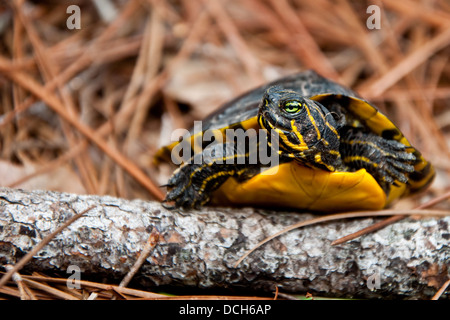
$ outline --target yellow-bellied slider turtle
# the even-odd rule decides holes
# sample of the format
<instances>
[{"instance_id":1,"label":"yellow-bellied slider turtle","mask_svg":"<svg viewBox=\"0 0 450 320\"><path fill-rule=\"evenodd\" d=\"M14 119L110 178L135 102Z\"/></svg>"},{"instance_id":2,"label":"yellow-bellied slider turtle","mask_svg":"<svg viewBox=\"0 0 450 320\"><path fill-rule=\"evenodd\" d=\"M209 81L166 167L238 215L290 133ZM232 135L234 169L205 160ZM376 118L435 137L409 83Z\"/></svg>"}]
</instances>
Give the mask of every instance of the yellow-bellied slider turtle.
<instances>
[{"instance_id":1,"label":"yellow-bellied slider turtle","mask_svg":"<svg viewBox=\"0 0 450 320\"><path fill-rule=\"evenodd\" d=\"M307 71L286 77L255 89L231 101L202 122L202 132L183 137L193 151L173 174L167 184L168 190L165 202L171 202L176 207L197 208L205 204L266 206L326 211L381 209L399 197L422 190L432 182L435 170L408 141L394 124L374 106L359 97L351 90L322 77L313 71ZM176 142L159 150L158 157L175 153L181 142ZM263 147L277 156L270 164L261 162L260 152ZM269 134L228 135L239 130L246 133L252 130ZM236 143L236 137L244 138L245 144ZM208 139L204 139L207 131L212 132Z\"/></svg>"}]
</instances>

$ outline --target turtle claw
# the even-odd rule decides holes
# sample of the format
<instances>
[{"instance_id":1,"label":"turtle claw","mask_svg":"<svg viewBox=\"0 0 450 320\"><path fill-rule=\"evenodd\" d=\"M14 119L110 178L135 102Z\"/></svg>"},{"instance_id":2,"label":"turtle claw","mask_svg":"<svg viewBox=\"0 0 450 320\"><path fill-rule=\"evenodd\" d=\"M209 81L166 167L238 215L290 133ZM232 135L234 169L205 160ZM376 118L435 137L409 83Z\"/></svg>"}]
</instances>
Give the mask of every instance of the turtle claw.
<instances>
[{"instance_id":1,"label":"turtle claw","mask_svg":"<svg viewBox=\"0 0 450 320\"><path fill-rule=\"evenodd\" d=\"M173 203L172 205L166 204L171 201L169 201L165 199L161 202L162 207L163 207L168 210L172 210L176 209L176 207Z\"/></svg>"},{"instance_id":2,"label":"turtle claw","mask_svg":"<svg viewBox=\"0 0 450 320\"><path fill-rule=\"evenodd\" d=\"M414 168L413 164L416 160L416 158L413 154L406 151L406 146L397 141L389 140L384 140L384 145L380 143L379 147L382 151L379 162L379 168L382 173L381 175L386 178L385 180L391 185L395 184L396 180L402 183L408 183L408 174L414 172Z\"/></svg>"},{"instance_id":3,"label":"turtle claw","mask_svg":"<svg viewBox=\"0 0 450 320\"><path fill-rule=\"evenodd\" d=\"M398 182L408 184L408 174L415 171L414 164L417 159L413 153L410 146L407 146L396 140L388 140L374 134L350 131L347 134L346 138L341 141L341 154L343 154L343 158L346 165L355 170L364 168L374 177L387 193L392 185L398 185Z\"/></svg>"},{"instance_id":4,"label":"turtle claw","mask_svg":"<svg viewBox=\"0 0 450 320\"><path fill-rule=\"evenodd\" d=\"M201 180L196 177L200 174L202 170L200 165L184 165L177 169L171 177L166 185L168 189L166 196L162 203L173 202L173 205L169 206L169 208L180 208L191 209L195 208L198 209L203 203L207 203L209 200L209 194L205 189Z\"/></svg>"}]
</instances>

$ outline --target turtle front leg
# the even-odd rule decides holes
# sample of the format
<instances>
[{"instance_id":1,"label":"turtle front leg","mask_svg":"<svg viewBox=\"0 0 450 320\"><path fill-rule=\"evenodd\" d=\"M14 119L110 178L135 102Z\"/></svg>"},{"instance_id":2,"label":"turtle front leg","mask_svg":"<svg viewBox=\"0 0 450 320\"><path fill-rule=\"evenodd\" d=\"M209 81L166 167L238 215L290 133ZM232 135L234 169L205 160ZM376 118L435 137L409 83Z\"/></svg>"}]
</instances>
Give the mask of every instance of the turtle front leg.
<instances>
[{"instance_id":1,"label":"turtle front leg","mask_svg":"<svg viewBox=\"0 0 450 320\"><path fill-rule=\"evenodd\" d=\"M377 181L384 190L389 194L390 186L398 181L404 183L408 183L408 174L414 171L414 165L416 158L413 153L415 150L413 147L407 146L395 140L388 140L372 133L365 133L354 129L350 129L342 136L340 148L343 163L351 169L356 170L363 168L367 170Z\"/></svg>"},{"instance_id":2,"label":"turtle front leg","mask_svg":"<svg viewBox=\"0 0 450 320\"><path fill-rule=\"evenodd\" d=\"M173 174L166 185L168 189L164 203L173 202L173 207L190 209L191 208L198 208L209 202L212 192L216 190L230 177L235 177L239 179L246 179L256 174L257 165L248 165L248 154L237 152L234 144L228 143L223 144L215 144L206 148L200 153L195 154L189 161L178 168Z\"/></svg>"}]
</instances>

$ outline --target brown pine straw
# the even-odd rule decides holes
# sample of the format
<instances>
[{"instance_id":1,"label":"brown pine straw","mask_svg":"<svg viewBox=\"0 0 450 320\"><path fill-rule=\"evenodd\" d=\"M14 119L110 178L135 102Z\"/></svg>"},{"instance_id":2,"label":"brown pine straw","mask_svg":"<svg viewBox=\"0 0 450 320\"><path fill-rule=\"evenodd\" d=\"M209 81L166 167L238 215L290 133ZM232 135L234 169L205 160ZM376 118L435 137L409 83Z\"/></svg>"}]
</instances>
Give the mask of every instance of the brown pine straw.
<instances>
[{"instance_id":1,"label":"brown pine straw","mask_svg":"<svg viewBox=\"0 0 450 320\"><path fill-rule=\"evenodd\" d=\"M256 85L261 83L261 77L260 68L257 63L255 58L240 35L238 30L233 22L224 9L219 1L213 1L203 0L203 2L210 12L214 17L217 21L220 28L227 38L229 42L233 47L236 52L239 52L239 56L247 72L250 76L255 84Z\"/></svg>"},{"instance_id":2,"label":"brown pine straw","mask_svg":"<svg viewBox=\"0 0 450 320\"><path fill-rule=\"evenodd\" d=\"M30 20L26 18L20 9L24 1L19 1L15 3L16 14L24 27L36 53L37 63L41 71L46 82L50 79L55 78L59 70L57 70L57 66L49 61L46 55L46 49L34 28L30 23ZM95 176L92 169L90 171L88 167L92 167L91 158L84 156L79 156L74 158L80 173L80 175L89 193L93 193L96 188L93 179ZM73 99L62 87L60 83L57 83L57 91L62 100L63 105L65 106L71 117L79 117L76 113ZM64 134L66 137L70 148L76 143L77 138L68 126L64 123L63 130Z\"/></svg>"},{"instance_id":3,"label":"brown pine straw","mask_svg":"<svg viewBox=\"0 0 450 320\"><path fill-rule=\"evenodd\" d=\"M297 34L302 41L301 45L298 47L306 63L312 66L313 69L327 77L338 81L340 78L334 67L324 55L314 39L305 27L301 19L298 19L287 0L271 0L270 3L290 31L287 32L294 35Z\"/></svg>"},{"instance_id":4,"label":"brown pine straw","mask_svg":"<svg viewBox=\"0 0 450 320\"><path fill-rule=\"evenodd\" d=\"M121 28L123 23L126 23L128 18L139 8L138 1L134 0L135 1L129 1L127 6L121 11L121 15L105 29L101 35L85 50L81 50L81 55L77 56L77 60L74 62L66 69L45 84L45 88L50 92L54 90L59 83L65 83L81 70L87 67L98 59L104 60L106 58L102 55L94 57L93 52L103 52L101 45L105 43L119 28ZM23 69L26 70L29 66L30 63L35 63L34 59L30 59L25 62L22 61L18 62L15 61L5 66L8 72L16 72ZM30 97L22 104L20 108L15 109L15 112L23 112L31 105L33 97ZM124 43L124 48L126 48L132 52L136 50L136 45L129 43ZM8 121L4 118L1 125L3 125L8 122L11 116L8 116ZM119 59L124 56L116 54L116 59ZM56 47L48 48L49 52L53 51ZM20 3L23 3L23 1L16 5L17 8L21 8ZM106 43L106 47L110 48L112 44ZM61 43L55 46L61 46Z\"/></svg>"},{"instance_id":5,"label":"brown pine straw","mask_svg":"<svg viewBox=\"0 0 450 320\"><path fill-rule=\"evenodd\" d=\"M28 169L7 179L9 186L23 186L34 181L45 181L56 168L68 168L76 175L86 193L161 199L164 192L157 186L167 180L150 164L152 156L163 141L161 134L175 128L187 126L231 98L259 83L304 69L313 69L358 91L361 96L372 101L396 123L410 140L437 168L438 179L426 192L408 200L407 207L425 208L416 204L425 197L438 201L448 193L450 170L450 114L447 109L450 96L450 7L447 1L381 0L375 2L381 9L381 30L369 30L366 26L366 4L347 0L327 1L292 0L200 1L181 0L176 2L153 0L110 1L118 11L111 21L104 21L89 1L82 2L82 30L67 30L64 25L67 18L65 5L57 2L19 0L6 5L0 16L0 26L6 25L0 34L0 156L0 165L10 165ZM37 292L33 298L56 298L57 293L35 288L24 276L16 273L17 287L14 296L32 299L29 291ZM92 290L90 298L105 299L138 297L112 289L106 294ZM36 121L43 115L35 110L41 105L49 106L51 115L42 124ZM80 292L67 292L63 286L54 288L80 299L88 299ZM372 228L391 223L403 216L397 214ZM220 90L207 85L217 80L221 82ZM202 90L189 91L192 84L205 86ZM209 103L207 95L221 96ZM161 113L169 115L167 123L163 123ZM442 208L448 209L448 202L439 202ZM46 189L45 182L38 186ZM11 290L4 286L0 290Z\"/></svg>"},{"instance_id":6,"label":"brown pine straw","mask_svg":"<svg viewBox=\"0 0 450 320\"><path fill-rule=\"evenodd\" d=\"M164 197L159 187L154 184L136 165L116 149L111 147L90 128L80 122L64 109L61 101L44 89L45 88L26 75L18 72L16 73L7 73L7 76L17 83L31 92L46 103L51 108L62 118L74 127L88 139L99 147L103 152L109 156L120 166L125 170L147 189L153 195L161 201ZM0 71L3 71L8 63L4 58L0 57Z\"/></svg>"},{"instance_id":7,"label":"brown pine straw","mask_svg":"<svg viewBox=\"0 0 450 320\"><path fill-rule=\"evenodd\" d=\"M36 296L23 280L21 276L18 272L14 272L12 276L12 278L16 284L19 290L21 300L37 300ZM13 266L10 265L6 265L5 267L7 271L12 270Z\"/></svg>"},{"instance_id":8,"label":"brown pine straw","mask_svg":"<svg viewBox=\"0 0 450 320\"><path fill-rule=\"evenodd\" d=\"M34 275L19 275L22 282L27 288L27 294L31 294L36 300L47 299L86 300L93 296L92 294L96 294L96 300L110 300L114 298L126 300L211 300L272 300L273 298L267 297L251 296L195 295L180 295L176 296L156 293L116 285L93 282L85 280L78 280L81 289L67 289L67 279L63 278L50 277L36 274ZM23 298L29 298L22 295L20 291L5 286L0 288L0 293ZM84 294L88 291L89 295Z\"/></svg>"},{"instance_id":9,"label":"brown pine straw","mask_svg":"<svg viewBox=\"0 0 450 320\"><path fill-rule=\"evenodd\" d=\"M440 297L445 291L450 284L450 279L446 281L443 285L436 293L431 299L432 300L438 300Z\"/></svg>"},{"instance_id":10,"label":"brown pine straw","mask_svg":"<svg viewBox=\"0 0 450 320\"><path fill-rule=\"evenodd\" d=\"M181 49L166 70L161 73L149 82L144 96L146 100L158 90L166 81L170 72L175 69L191 53L194 48L194 44L199 40L207 25L207 16L204 9L199 15ZM33 177L51 170L71 159L75 157L89 145L83 141L72 147L68 153L59 159L44 166L34 173L20 179L9 185L11 187L17 186ZM129 117L127 116L134 112L133 108L136 104L136 96L127 100L125 96L119 112L116 116L98 129L95 134L101 136L107 135L112 129L113 124L117 130L121 130L122 125L114 123L118 120ZM63 81L62 79L68 78L85 66L84 64L80 64L74 63L73 65L45 85L43 90L49 92L53 90L56 85L58 80ZM152 182L148 181L143 183L156 198L161 200L163 197L162 192L154 187ZM35 101L31 97L20 106L20 112L25 110ZM9 113L0 125L6 125L17 114L17 111ZM105 39L111 33L106 31L99 38ZM147 178L138 173L142 179L147 180ZM90 64L89 55L85 62ZM76 61L81 61L85 55L83 55ZM8 65L3 65L7 69Z\"/></svg>"},{"instance_id":11,"label":"brown pine straw","mask_svg":"<svg viewBox=\"0 0 450 320\"><path fill-rule=\"evenodd\" d=\"M450 28L444 30L415 51L407 56L402 61L392 68L385 74L374 82L367 88L358 89L361 94L369 99L372 97L376 97L382 94L405 76L411 72L418 66L424 62L441 49L450 45Z\"/></svg>"}]
</instances>

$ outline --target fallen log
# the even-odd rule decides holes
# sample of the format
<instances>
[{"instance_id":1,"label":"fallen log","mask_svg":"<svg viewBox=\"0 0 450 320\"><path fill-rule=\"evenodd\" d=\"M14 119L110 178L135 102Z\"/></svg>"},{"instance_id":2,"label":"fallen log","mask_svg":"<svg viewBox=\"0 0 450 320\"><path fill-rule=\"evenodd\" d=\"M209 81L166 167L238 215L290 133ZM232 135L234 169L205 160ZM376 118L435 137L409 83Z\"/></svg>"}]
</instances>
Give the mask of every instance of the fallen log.
<instances>
[{"instance_id":1,"label":"fallen log","mask_svg":"<svg viewBox=\"0 0 450 320\"><path fill-rule=\"evenodd\" d=\"M71 217L90 208L85 214L59 233L26 264L25 269L43 272L73 270L74 266L81 271L81 278L93 274L119 279L125 276L139 257L151 234L156 232L159 236L144 264L137 271L133 279L150 289L161 286L180 286L204 289L249 290L273 292L277 286L280 292L301 293L339 297L361 297L429 299L448 278L450 256L449 241L449 216L418 219L405 219L378 231L339 245L331 246L332 241L372 224L380 218L347 219L313 225L286 233L263 245L235 266L237 260L263 239L297 222L317 217L313 215L248 208L204 208L200 211L167 210L157 202L137 200L127 200L106 196L81 195L53 192L0 188L0 265L16 264L24 255Z\"/></svg>"}]
</instances>

